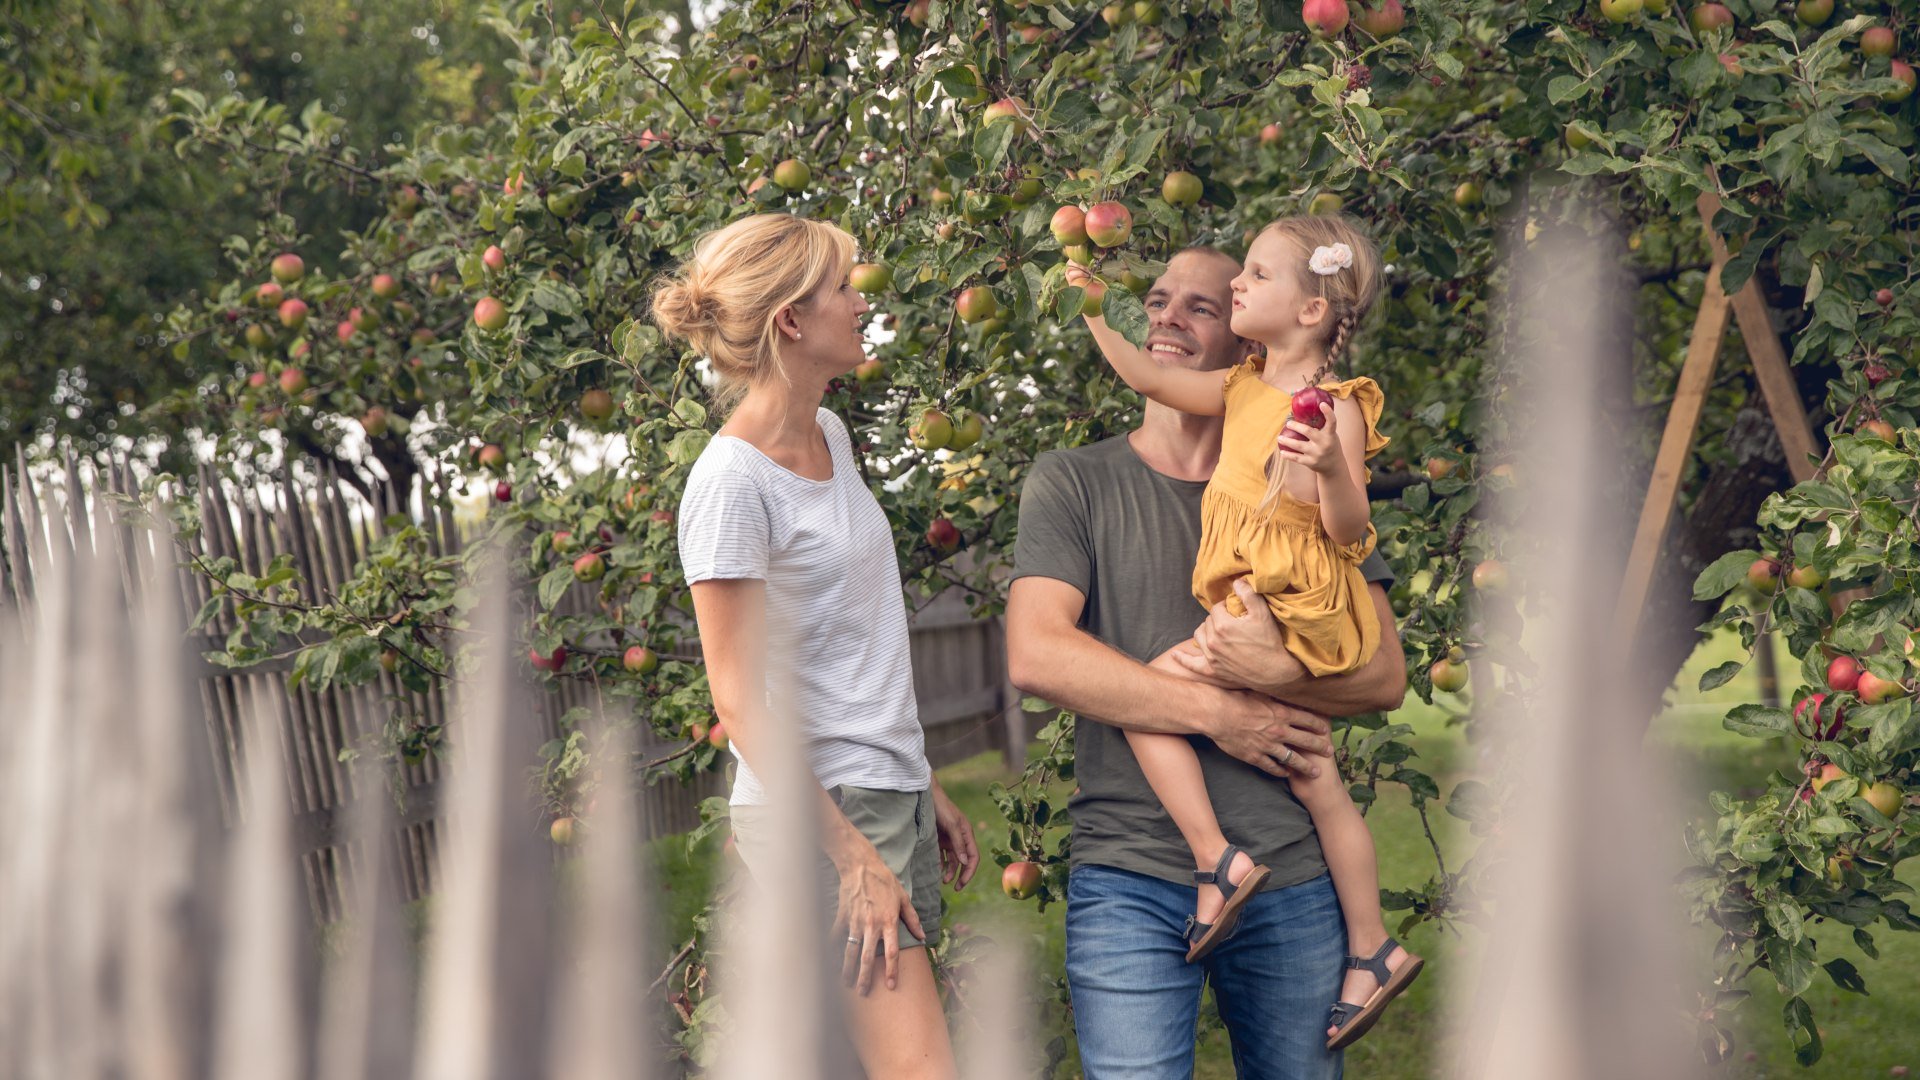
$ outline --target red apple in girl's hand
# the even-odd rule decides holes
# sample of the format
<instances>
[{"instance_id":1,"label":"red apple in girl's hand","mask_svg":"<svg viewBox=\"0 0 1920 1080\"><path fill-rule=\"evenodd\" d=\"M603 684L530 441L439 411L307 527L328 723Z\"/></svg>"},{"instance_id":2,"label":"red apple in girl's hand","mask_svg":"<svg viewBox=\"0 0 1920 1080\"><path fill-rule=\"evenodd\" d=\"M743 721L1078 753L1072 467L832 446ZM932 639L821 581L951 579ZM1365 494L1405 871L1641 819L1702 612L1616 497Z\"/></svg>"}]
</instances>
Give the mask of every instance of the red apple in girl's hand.
<instances>
[{"instance_id":1,"label":"red apple in girl's hand","mask_svg":"<svg viewBox=\"0 0 1920 1080\"><path fill-rule=\"evenodd\" d=\"M1333 397L1326 391L1314 385L1293 394L1291 406L1292 419L1315 429L1323 428L1326 422L1326 417L1321 410L1323 405L1329 408L1333 406Z\"/></svg>"}]
</instances>

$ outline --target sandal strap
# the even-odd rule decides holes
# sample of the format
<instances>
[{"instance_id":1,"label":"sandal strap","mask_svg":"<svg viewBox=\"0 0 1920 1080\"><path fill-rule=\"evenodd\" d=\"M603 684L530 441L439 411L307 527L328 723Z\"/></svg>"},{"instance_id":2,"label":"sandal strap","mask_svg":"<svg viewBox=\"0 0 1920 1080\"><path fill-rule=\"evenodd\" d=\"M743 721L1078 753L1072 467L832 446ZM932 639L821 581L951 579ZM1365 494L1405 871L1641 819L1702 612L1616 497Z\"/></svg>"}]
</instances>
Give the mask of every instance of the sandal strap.
<instances>
[{"instance_id":1,"label":"sandal strap","mask_svg":"<svg viewBox=\"0 0 1920 1080\"><path fill-rule=\"evenodd\" d=\"M1213 870L1193 870L1193 879L1196 884L1214 884L1219 888L1224 899L1231 899L1239 887L1230 881L1229 872L1234 857L1242 852L1238 845L1229 844Z\"/></svg>"},{"instance_id":2,"label":"sandal strap","mask_svg":"<svg viewBox=\"0 0 1920 1080\"><path fill-rule=\"evenodd\" d=\"M1191 912L1187 917L1182 932L1183 940L1190 942L1197 941L1213 928L1213 924L1199 921Z\"/></svg>"},{"instance_id":3,"label":"sandal strap","mask_svg":"<svg viewBox=\"0 0 1920 1080\"><path fill-rule=\"evenodd\" d=\"M1369 959L1349 954L1344 962L1348 969L1364 970L1373 974L1381 986L1385 985L1391 976L1392 972L1387 963L1387 959L1400 944L1390 935L1375 953Z\"/></svg>"},{"instance_id":4,"label":"sandal strap","mask_svg":"<svg viewBox=\"0 0 1920 1080\"><path fill-rule=\"evenodd\" d=\"M1329 1011L1329 1024L1337 1029L1343 1029L1355 1019L1363 1010L1365 1006L1343 1001L1339 1001L1331 1005Z\"/></svg>"}]
</instances>

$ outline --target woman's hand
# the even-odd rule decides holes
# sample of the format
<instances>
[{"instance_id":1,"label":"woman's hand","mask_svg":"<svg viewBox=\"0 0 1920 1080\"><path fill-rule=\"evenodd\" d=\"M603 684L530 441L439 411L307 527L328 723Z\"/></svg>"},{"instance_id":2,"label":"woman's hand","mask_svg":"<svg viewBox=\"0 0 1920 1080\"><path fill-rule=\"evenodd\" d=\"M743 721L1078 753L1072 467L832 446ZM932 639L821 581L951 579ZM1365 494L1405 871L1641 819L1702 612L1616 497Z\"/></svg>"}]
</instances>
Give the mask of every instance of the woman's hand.
<instances>
[{"instance_id":1,"label":"woman's hand","mask_svg":"<svg viewBox=\"0 0 1920 1080\"><path fill-rule=\"evenodd\" d=\"M834 860L839 876L839 894L833 929L836 934L844 927L847 935L843 960L843 978L863 996L870 992L877 969L874 962L877 952L884 960L885 982L889 991L897 986L899 944L897 938L899 923L903 921L917 938L925 936L908 892L883 861L871 842L856 833L857 842L850 842Z\"/></svg>"},{"instance_id":2,"label":"woman's hand","mask_svg":"<svg viewBox=\"0 0 1920 1080\"><path fill-rule=\"evenodd\" d=\"M970 820L950 799L936 780L931 788L944 882L951 883L956 890L962 889L972 880L979 863L979 855Z\"/></svg>"},{"instance_id":3,"label":"woman's hand","mask_svg":"<svg viewBox=\"0 0 1920 1080\"><path fill-rule=\"evenodd\" d=\"M1337 476L1346 468L1336 431L1335 412L1331 406L1322 403L1320 408L1325 424L1317 430L1295 419L1289 419L1277 440L1277 453L1285 460L1301 463L1320 476Z\"/></svg>"}]
</instances>

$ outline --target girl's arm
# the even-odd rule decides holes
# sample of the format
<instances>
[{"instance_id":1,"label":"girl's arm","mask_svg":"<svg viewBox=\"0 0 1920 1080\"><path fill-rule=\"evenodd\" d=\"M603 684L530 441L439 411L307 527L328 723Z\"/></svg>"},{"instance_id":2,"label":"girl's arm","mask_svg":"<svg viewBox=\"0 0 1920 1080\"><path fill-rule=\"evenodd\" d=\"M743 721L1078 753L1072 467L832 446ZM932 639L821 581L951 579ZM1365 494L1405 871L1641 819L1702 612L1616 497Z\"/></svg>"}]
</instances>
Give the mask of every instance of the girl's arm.
<instances>
[{"instance_id":1,"label":"girl's arm","mask_svg":"<svg viewBox=\"0 0 1920 1080\"><path fill-rule=\"evenodd\" d=\"M1317 430L1290 419L1285 429L1303 437L1294 440L1282 435L1278 441L1279 456L1307 465L1316 475L1320 518L1330 538L1340 545L1354 544L1365 538L1371 512L1363 481L1366 424L1358 405L1348 399L1336 397L1331 411L1321 406L1328 423Z\"/></svg>"},{"instance_id":2,"label":"girl's arm","mask_svg":"<svg viewBox=\"0 0 1920 1080\"><path fill-rule=\"evenodd\" d=\"M767 748L765 694L765 582L753 578L698 581L690 587L714 709L740 755L769 788L778 791L786 771L753 764ZM866 994L877 971L871 963L884 954L886 984L891 990L897 983L897 923L903 919L916 936L924 935L909 895L879 855L873 844L849 822L824 788L814 779L804 795L816 805L824 849L839 872L840 884L836 926L847 926L849 937L860 939L857 980L861 994ZM852 947L847 950L847 975L854 976Z\"/></svg>"},{"instance_id":3,"label":"girl's arm","mask_svg":"<svg viewBox=\"0 0 1920 1080\"><path fill-rule=\"evenodd\" d=\"M1199 371L1163 366L1154 360L1145 349L1136 346L1106 324L1100 315L1086 315L1085 319L1102 353L1129 387L1163 405L1193 415L1223 415L1225 411L1223 386L1229 370ZM1084 286L1090 279L1086 272L1078 269L1069 271L1068 283Z\"/></svg>"}]
</instances>

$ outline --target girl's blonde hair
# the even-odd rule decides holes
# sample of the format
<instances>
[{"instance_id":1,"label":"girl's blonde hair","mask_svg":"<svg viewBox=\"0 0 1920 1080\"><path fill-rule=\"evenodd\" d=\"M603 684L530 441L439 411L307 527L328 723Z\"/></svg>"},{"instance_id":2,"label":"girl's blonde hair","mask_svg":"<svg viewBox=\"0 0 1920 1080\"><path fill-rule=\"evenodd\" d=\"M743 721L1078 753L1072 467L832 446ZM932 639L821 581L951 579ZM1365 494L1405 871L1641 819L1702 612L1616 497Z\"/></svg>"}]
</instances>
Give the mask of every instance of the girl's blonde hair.
<instances>
[{"instance_id":1,"label":"girl's blonde hair","mask_svg":"<svg viewBox=\"0 0 1920 1080\"><path fill-rule=\"evenodd\" d=\"M1274 220L1261 233L1276 233L1292 241L1299 250L1294 271L1306 296L1323 298L1329 303L1323 342L1326 359L1310 380L1316 386L1345 356L1360 325L1379 296L1383 268L1376 245L1354 220L1342 214L1289 216ZM1352 264L1325 276L1313 271L1309 264L1316 249L1344 243L1352 252ZM1258 510L1263 513L1275 506L1283 489L1287 462L1278 456L1277 448L1270 456L1267 469L1269 483Z\"/></svg>"},{"instance_id":2,"label":"girl's blonde hair","mask_svg":"<svg viewBox=\"0 0 1920 1080\"><path fill-rule=\"evenodd\" d=\"M702 236L678 271L654 287L651 306L654 323L668 336L682 338L710 361L720 380L715 411L727 413L752 384L780 374L775 318L780 310L809 298L824 280L845 277L858 250L854 238L834 225L786 214L768 213L748 217Z\"/></svg>"}]
</instances>

